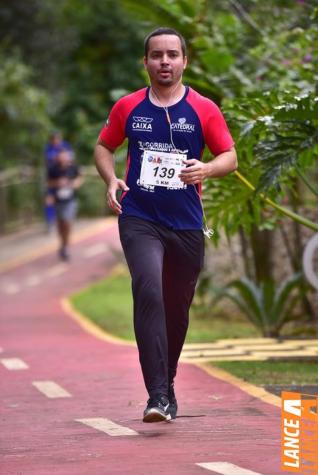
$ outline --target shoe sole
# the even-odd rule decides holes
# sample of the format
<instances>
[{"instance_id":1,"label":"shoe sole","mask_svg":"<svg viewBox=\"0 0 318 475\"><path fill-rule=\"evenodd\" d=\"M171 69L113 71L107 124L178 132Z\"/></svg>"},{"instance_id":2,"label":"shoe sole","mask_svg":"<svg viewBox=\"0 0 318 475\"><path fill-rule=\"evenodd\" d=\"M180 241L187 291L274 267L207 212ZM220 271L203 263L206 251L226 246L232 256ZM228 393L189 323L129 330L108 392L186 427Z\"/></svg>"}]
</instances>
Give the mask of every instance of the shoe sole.
<instances>
[{"instance_id":1,"label":"shoe sole","mask_svg":"<svg viewBox=\"0 0 318 475\"><path fill-rule=\"evenodd\" d=\"M172 419L176 419L177 415L177 411L170 411L171 420Z\"/></svg>"},{"instance_id":2,"label":"shoe sole","mask_svg":"<svg viewBox=\"0 0 318 475\"><path fill-rule=\"evenodd\" d=\"M155 409L151 409L144 415L143 420L143 422L150 423L161 422L166 421L170 421L171 419L171 415L169 414L165 415L159 411Z\"/></svg>"},{"instance_id":3,"label":"shoe sole","mask_svg":"<svg viewBox=\"0 0 318 475\"><path fill-rule=\"evenodd\" d=\"M169 411L171 418L172 419L176 419L177 415L178 408L177 404L174 404L170 403L168 411Z\"/></svg>"}]
</instances>

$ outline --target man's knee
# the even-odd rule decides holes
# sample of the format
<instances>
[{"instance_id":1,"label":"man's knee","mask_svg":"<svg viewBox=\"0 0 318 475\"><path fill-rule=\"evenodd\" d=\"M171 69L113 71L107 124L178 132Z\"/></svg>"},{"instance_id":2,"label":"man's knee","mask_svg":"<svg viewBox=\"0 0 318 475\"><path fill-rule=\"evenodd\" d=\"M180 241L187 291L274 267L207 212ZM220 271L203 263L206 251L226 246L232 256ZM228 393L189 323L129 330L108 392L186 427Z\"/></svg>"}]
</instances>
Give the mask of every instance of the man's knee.
<instances>
[{"instance_id":1,"label":"man's knee","mask_svg":"<svg viewBox=\"0 0 318 475\"><path fill-rule=\"evenodd\" d=\"M162 300L162 286L157 277L156 278L151 279L142 277L134 280L132 288L133 290L134 298L137 299L145 304L150 305L156 306L161 304Z\"/></svg>"}]
</instances>

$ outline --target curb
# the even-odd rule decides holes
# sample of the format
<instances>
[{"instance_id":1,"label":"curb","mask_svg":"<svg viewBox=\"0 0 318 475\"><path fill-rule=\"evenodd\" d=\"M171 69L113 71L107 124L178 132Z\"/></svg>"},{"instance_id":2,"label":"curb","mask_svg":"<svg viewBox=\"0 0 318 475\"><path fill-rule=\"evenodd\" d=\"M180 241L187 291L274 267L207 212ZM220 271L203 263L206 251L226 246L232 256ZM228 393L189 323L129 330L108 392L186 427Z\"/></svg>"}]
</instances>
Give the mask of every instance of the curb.
<instances>
[{"instance_id":1,"label":"curb","mask_svg":"<svg viewBox=\"0 0 318 475\"><path fill-rule=\"evenodd\" d=\"M229 383L256 398L261 400L266 403L273 405L280 408L281 406L281 398L270 393L264 389L254 385L235 376L222 369L208 365L205 363L191 363L199 367L209 374L214 377L222 380Z\"/></svg>"},{"instance_id":2,"label":"curb","mask_svg":"<svg viewBox=\"0 0 318 475\"><path fill-rule=\"evenodd\" d=\"M115 336L107 332L94 323L86 316L77 310L73 306L68 298L64 298L60 301L63 311L70 317L84 330L88 333L101 340L107 342L121 345L132 346L136 347L136 343L132 341L125 340Z\"/></svg>"}]
</instances>

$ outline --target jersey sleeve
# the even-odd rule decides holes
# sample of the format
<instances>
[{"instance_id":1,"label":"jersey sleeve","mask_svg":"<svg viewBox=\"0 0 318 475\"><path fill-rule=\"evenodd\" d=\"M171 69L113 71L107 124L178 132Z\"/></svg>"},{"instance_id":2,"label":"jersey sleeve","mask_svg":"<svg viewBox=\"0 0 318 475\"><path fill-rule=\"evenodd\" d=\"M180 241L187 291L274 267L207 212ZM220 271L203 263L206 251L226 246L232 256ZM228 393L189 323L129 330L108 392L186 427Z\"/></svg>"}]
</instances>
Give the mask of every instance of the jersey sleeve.
<instances>
[{"instance_id":1,"label":"jersey sleeve","mask_svg":"<svg viewBox=\"0 0 318 475\"><path fill-rule=\"evenodd\" d=\"M113 107L105 124L101 131L99 136L99 140L112 150L116 149L120 145L121 145L125 138L125 127L121 101L118 101Z\"/></svg>"},{"instance_id":2,"label":"jersey sleeve","mask_svg":"<svg viewBox=\"0 0 318 475\"><path fill-rule=\"evenodd\" d=\"M234 145L234 141L231 135L225 120L219 107L211 100L201 95L192 89L190 89L187 100L198 115L202 129L204 142L208 147L212 154L216 156L230 149Z\"/></svg>"},{"instance_id":3,"label":"jersey sleeve","mask_svg":"<svg viewBox=\"0 0 318 475\"><path fill-rule=\"evenodd\" d=\"M100 132L99 139L105 146L111 150L115 150L123 142L126 137L126 126L127 120L130 114L139 103L145 99L147 88L143 88L135 92L123 97L116 102L111 111L105 125Z\"/></svg>"},{"instance_id":4,"label":"jersey sleeve","mask_svg":"<svg viewBox=\"0 0 318 475\"><path fill-rule=\"evenodd\" d=\"M234 145L234 141L231 135L225 120L221 111L216 104L210 101L209 107L207 107L207 116L204 124L204 130L203 128L205 142L211 152L216 156L230 149Z\"/></svg>"}]
</instances>

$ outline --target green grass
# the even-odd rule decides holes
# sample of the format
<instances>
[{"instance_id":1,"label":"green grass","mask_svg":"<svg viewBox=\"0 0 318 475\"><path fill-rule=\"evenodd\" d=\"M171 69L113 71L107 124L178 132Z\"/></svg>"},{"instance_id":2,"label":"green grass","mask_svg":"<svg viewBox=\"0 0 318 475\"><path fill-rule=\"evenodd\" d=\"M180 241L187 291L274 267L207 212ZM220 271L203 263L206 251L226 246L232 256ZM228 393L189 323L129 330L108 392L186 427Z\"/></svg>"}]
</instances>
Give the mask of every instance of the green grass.
<instances>
[{"instance_id":1,"label":"green grass","mask_svg":"<svg viewBox=\"0 0 318 475\"><path fill-rule=\"evenodd\" d=\"M123 339L134 340L133 325L133 308L130 279L125 271L119 275L115 275L94 284L71 297L71 301L75 308L85 315L92 321L108 332ZM191 314L190 323L187 338L187 342L211 342L217 339L226 338L246 337L261 336L250 323L240 317L229 317L224 315L221 317L201 317Z\"/></svg>"},{"instance_id":2,"label":"green grass","mask_svg":"<svg viewBox=\"0 0 318 475\"><path fill-rule=\"evenodd\" d=\"M112 334L127 340L133 340L134 338L132 319L132 304L130 280L126 275L115 275L94 284L80 292L75 294L71 297L71 301L75 308L103 329Z\"/></svg>"},{"instance_id":3,"label":"green grass","mask_svg":"<svg viewBox=\"0 0 318 475\"><path fill-rule=\"evenodd\" d=\"M213 362L213 365L223 369L231 373L240 378L256 385L268 385L272 384L283 385L305 385L318 384L318 365L317 361L307 362L309 361L239 361L235 362L226 361L222 362Z\"/></svg>"},{"instance_id":4,"label":"green grass","mask_svg":"<svg viewBox=\"0 0 318 475\"><path fill-rule=\"evenodd\" d=\"M261 335L248 321L238 316L234 316L230 317L225 315L218 317L212 315L208 317L198 317L190 312L190 322L186 340L187 343L193 343L212 342L216 340L230 338L237 338L260 337Z\"/></svg>"}]
</instances>

